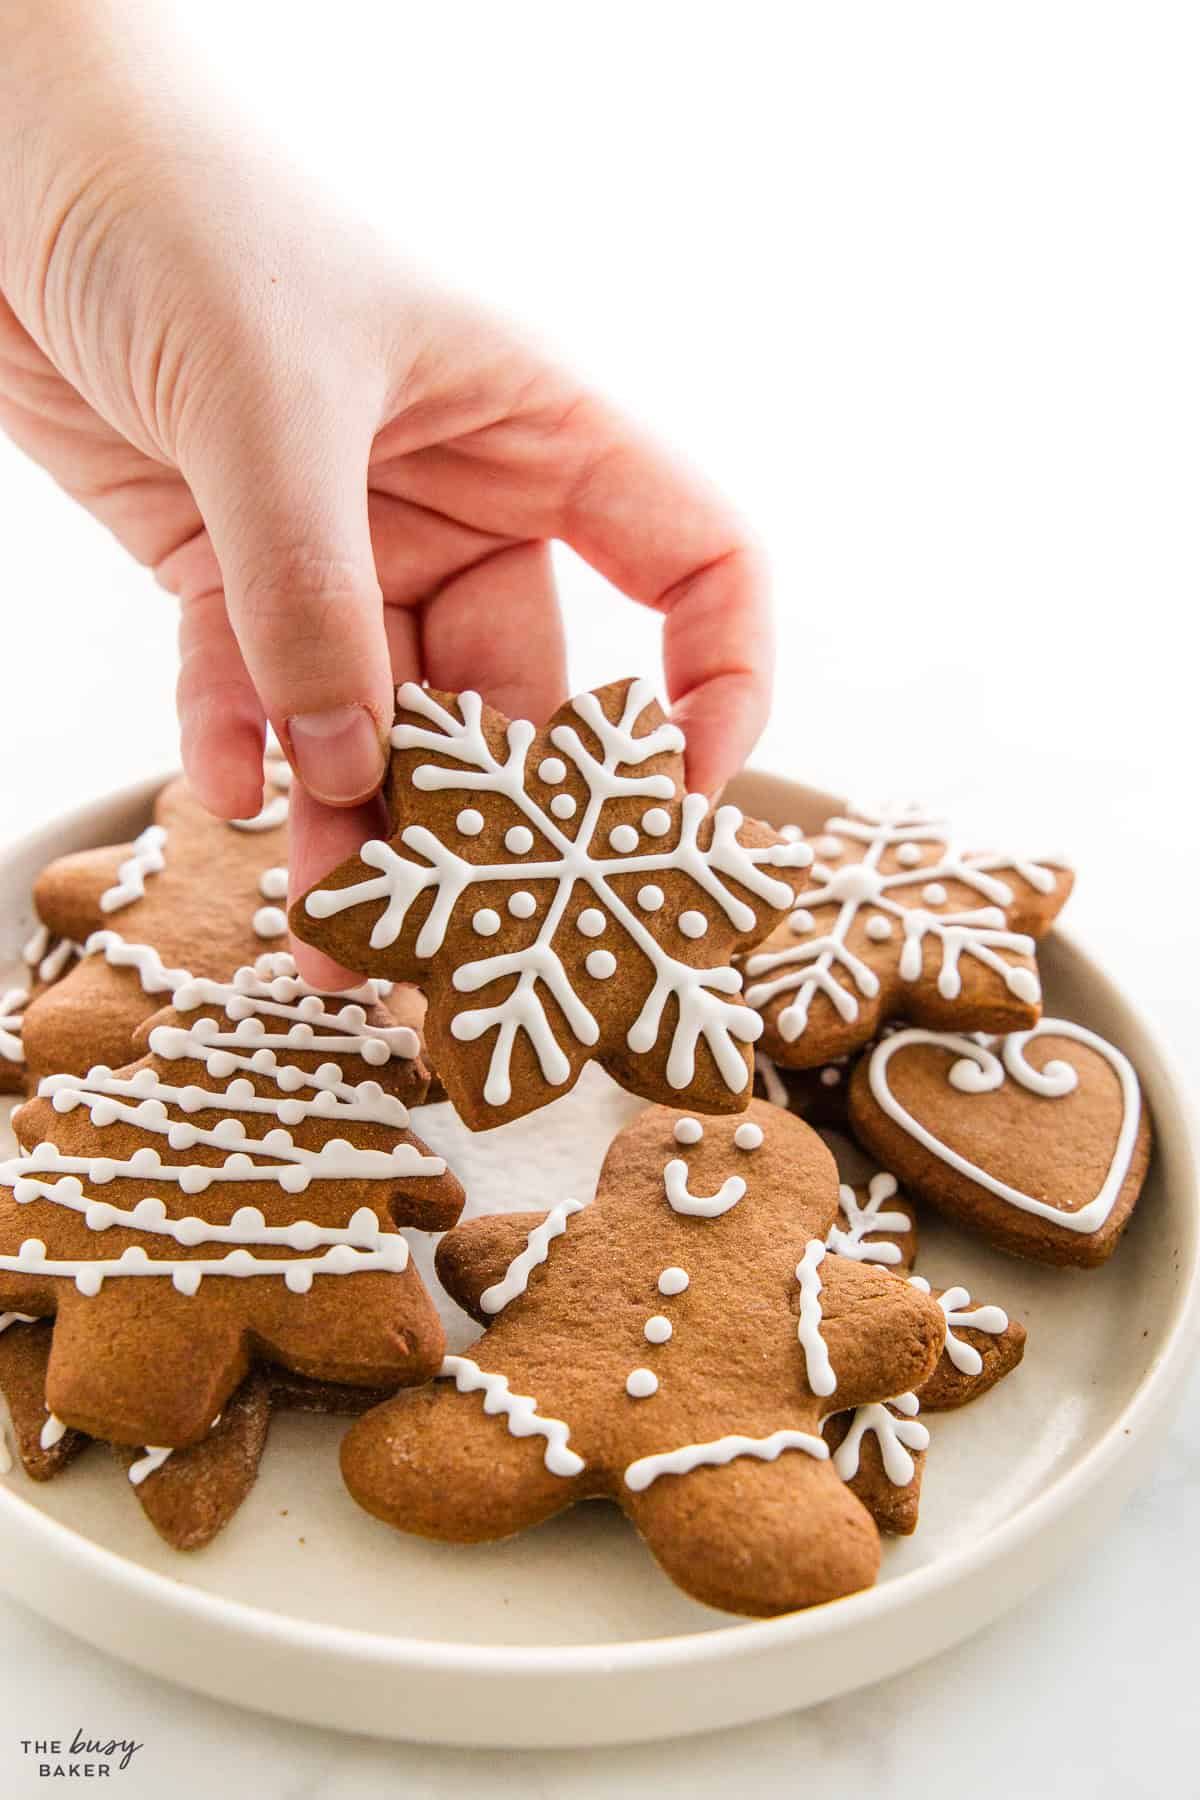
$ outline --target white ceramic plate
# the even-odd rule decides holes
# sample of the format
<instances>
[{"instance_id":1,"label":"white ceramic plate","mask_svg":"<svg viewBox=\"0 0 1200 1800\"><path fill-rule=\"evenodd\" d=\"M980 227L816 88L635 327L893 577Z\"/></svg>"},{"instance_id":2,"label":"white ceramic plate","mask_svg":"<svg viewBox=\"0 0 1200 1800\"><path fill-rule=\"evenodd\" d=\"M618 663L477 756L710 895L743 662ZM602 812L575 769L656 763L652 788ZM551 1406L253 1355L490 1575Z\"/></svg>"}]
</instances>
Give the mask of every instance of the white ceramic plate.
<instances>
[{"instance_id":1,"label":"white ceramic plate","mask_svg":"<svg viewBox=\"0 0 1200 1800\"><path fill-rule=\"evenodd\" d=\"M1069 938L1056 932L1041 953L1049 1008L1084 1021L1121 1045L1138 1064L1157 1128L1153 1177L1124 1244L1106 1268L1084 1276L1024 1266L932 1220L924 1230L919 1268L938 1285L960 1280L1027 1323L1030 1349L1021 1370L976 1408L934 1418L917 1535L888 1545L877 1588L805 1614L745 1624L692 1603L669 1584L616 1510L592 1503L510 1543L464 1548L401 1537L359 1512L339 1484L337 1420L277 1418L255 1490L229 1528L209 1549L185 1558L160 1545L114 1462L99 1448L43 1488L16 1472L0 1482L0 1581L15 1597L110 1653L202 1692L304 1721L396 1738L511 1746L610 1743L725 1726L805 1705L887 1676L954 1643L1021 1599L1110 1523L1136 1480L1148 1477L1163 1415L1189 1365L1200 1311L1195 1131L1178 1085L1134 1008ZM450 1157L471 1195L470 1211L547 1206L569 1194L589 1198L608 1138L636 1106L593 1070L572 1096L522 1122L471 1139L445 1107L423 1109L418 1128ZM146 820L153 783L83 810L11 851L0 866L0 951L14 954L29 926L28 888L41 865L63 851L130 837ZM835 803L777 778L747 773L732 795L748 812L817 827Z\"/></svg>"}]
</instances>

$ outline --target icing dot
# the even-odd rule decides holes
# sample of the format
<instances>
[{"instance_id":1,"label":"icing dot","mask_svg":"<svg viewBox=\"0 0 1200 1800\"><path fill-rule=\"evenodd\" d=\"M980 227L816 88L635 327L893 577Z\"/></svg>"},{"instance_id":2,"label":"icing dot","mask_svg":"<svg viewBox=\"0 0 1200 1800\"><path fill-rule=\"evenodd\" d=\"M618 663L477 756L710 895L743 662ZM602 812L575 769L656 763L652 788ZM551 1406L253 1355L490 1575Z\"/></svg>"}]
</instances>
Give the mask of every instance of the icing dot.
<instances>
[{"instance_id":1,"label":"icing dot","mask_svg":"<svg viewBox=\"0 0 1200 1800\"><path fill-rule=\"evenodd\" d=\"M703 1136L703 1127L699 1121L691 1117L683 1117L675 1125L673 1134L676 1142L686 1145L691 1145L700 1141Z\"/></svg>"},{"instance_id":2,"label":"icing dot","mask_svg":"<svg viewBox=\"0 0 1200 1800\"><path fill-rule=\"evenodd\" d=\"M678 920L678 929L686 936L693 939L698 939L706 934L708 927L708 919L701 913L694 910L688 910L681 914Z\"/></svg>"},{"instance_id":3,"label":"icing dot","mask_svg":"<svg viewBox=\"0 0 1200 1800\"><path fill-rule=\"evenodd\" d=\"M819 1079L822 1085L831 1088L840 1084L842 1077L840 1069L831 1065L827 1065L820 1070Z\"/></svg>"},{"instance_id":4,"label":"icing dot","mask_svg":"<svg viewBox=\"0 0 1200 1800\"><path fill-rule=\"evenodd\" d=\"M609 950L601 949L590 952L586 959L585 966L587 971L593 978L602 980L610 978L616 972L617 964L615 956Z\"/></svg>"},{"instance_id":5,"label":"icing dot","mask_svg":"<svg viewBox=\"0 0 1200 1800\"><path fill-rule=\"evenodd\" d=\"M284 935L287 930L287 916L279 907L265 906L256 910L253 917L253 928L257 936L265 939Z\"/></svg>"},{"instance_id":6,"label":"icing dot","mask_svg":"<svg viewBox=\"0 0 1200 1800\"><path fill-rule=\"evenodd\" d=\"M922 898L928 905L941 905L947 900L947 890L941 883L933 882L926 885L922 891Z\"/></svg>"},{"instance_id":7,"label":"icing dot","mask_svg":"<svg viewBox=\"0 0 1200 1800\"><path fill-rule=\"evenodd\" d=\"M551 786L562 782L566 774L566 765L562 760L556 757L547 757L539 764L537 773L541 780Z\"/></svg>"},{"instance_id":8,"label":"icing dot","mask_svg":"<svg viewBox=\"0 0 1200 1800\"><path fill-rule=\"evenodd\" d=\"M665 899L664 891L655 884L647 884L638 890L637 898L638 906L647 911L656 911L663 906Z\"/></svg>"},{"instance_id":9,"label":"icing dot","mask_svg":"<svg viewBox=\"0 0 1200 1800\"><path fill-rule=\"evenodd\" d=\"M609 842L613 850L622 854L632 854L638 847L638 833L632 825L622 824L613 828L609 835Z\"/></svg>"},{"instance_id":10,"label":"icing dot","mask_svg":"<svg viewBox=\"0 0 1200 1800\"><path fill-rule=\"evenodd\" d=\"M644 814L641 821L642 829L652 836L658 837L665 836L671 829L671 816L664 808L652 808Z\"/></svg>"},{"instance_id":11,"label":"icing dot","mask_svg":"<svg viewBox=\"0 0 1200 1800\"><path fill-rule=\"evenodd\" d=\"M1033 971L1022 968L1015 968L1010 970L1006 978L1006 985L1018 997L1032 1003L1040 999L1041 992L1038 977Z\"/></svg>"},{"instance_id":12,"label":"icing dot","mask_svg":"<svg viewBox=\"0 0 1200 1800\"><path fill-rule=\"evenodd\" d=\"M484 824L484 817L476 808L465 808L456 817L456 828L463 836L476 836L482 831Z\"/></svg>"},{"instance_id":13,"label":"icing dot","mask_svg":"<svg viewBox=\"0 0 1200 1800\"><path fill-rule=\"evenodd\" d=\"M644 1329L644 1336L651 1344L662 1344L669 1340L673 1333L673 1327L670 1320L663 1315L652 1315L646 1322Z\"/></svg>"},{"instance_id":14,"label":"icing dot","mask_svg":"<svg viewBox=\"0 0 1200 1800\"><path fill-rule=\"evenodd\" d=\"M844 842L835 835L822 835L812 840L812 848L817 855L834 857L841 855L844 849Z\"/></svg>"},{"instance_id":15,"label":"icing dot","mask_svg":"<svg viewBox=\"0 0 1200 1800\"><path fill-rule=\"evenodd\" d=\"M532 832L525 825L517 825L510 828L505 834L505 846L513 854L525 854L532 848L534 840Z\"/></svg>"},{"instance_id":16,"label":"icing dot","mask_svg":"<svg viewBox=\"0 0 1200 1800\"><path fill-rule=\"evenodd\" d=\"M689 1287L690 1278L684 1270L677 1266L669 1266L660 1273L657 1284L659 1292L665 1296L672 1297L681 1293Z\"/></svg>"},{"instance_id":17,"label":"icing dot","mask_svg":"<svg viewBox=\"0 0 1200 1800\"><path fill-rule=\"evenodd\" d=\"M533 916L536 910L536 901L533 894L525 890L519 890L511 895L507 903L508 910L513 917L520 919L527 919Z\"/></svg>"},{"instance_id":18,"label":"icing dot","mask_svg":"<svg viewBox=\"0 0 1200 1800\"><path fill-rule=\"evenodd\" d=\"M890 938L892 934L892 926L890 920L880 914L873 914L867 921L865 928L867 936L874 941L881 942Z\"/></svg>"},{"instance_id":19,"label":"icing dot","mask_svg":"<svg viewBox=\"0 0 1200 1800\"><path fill-rule=\"evenodd\" d=\"M602 934L605 929L606 923L605 915L598 908L586 908L579 916L576 922L578 930L587 937L596 937Z\"/></svg>"},{"instance_id":20,"label":"icing dot","mask_svg":"<svg viewBox=\"0 0 1200 1800\"><path fill-rule=\"evenodd\" d=\"M922 851L918 844L907 842L899 845L896 852L897 861L904 867L914 867L922 861Z\"/></svg>"},{"instance_id":21,"label":"icing dot","mask_svg":"<svg viewBox=\"0 0 1200 1800\"><path fill-rule=\"evenodd\" d=\"M571 794L563 793L553 797L550 802L550 809L554 816L562 820L570 819L575 813L577 809L577 802Z\"/></svg>"},{"instance_id":22,"label":"icing dot","mask_svg":"<svg viewBox=\"0 0 1200 1800\"><path fill-rule=\"evenodd\" d=\"M472 926L475 932L482 936L494 936L501 928L501 919L497 912L489 908L484 908L477 911L472 918Z\"/></svg>"},{"instance_id":23,"label":"icing dot","mask_svg":"<svg viewBox=\"0 0 1200 1800\"><path fill-rule=\"evenodd\" d=\"M264 871L259 880L259 892L265 899L281 899L287 896L288 874L286 867L274 867Z\"/></svg>"},{"instance_id":24,"label":"icing dot","mask_svg":"<svg viewBox=\"0 0 1200 1800\"><path fill-rule=\"evenodd\" d=\"M814 926L814 919L812 913L805 909L798 909L791 914L788 921L790 929L796 934L800 935L810 932Z\"/></svg>"},{"instance_id":25,"label":"icing dot","mask_svg":"<svg viewBox=\"0 0 1200 1800\"><path fill-rule=\"evenodd\" d=\"M744 1151L753 1151L760 1147L764 1138L764 1133L762 1127L756 1123L748 1121L739 1126L735 1132L734 1139L735 1146Z\"/></svg>"},{"instance_id":26,"label":"icing dot","mask_svg":"<svg viewBox=\"0 0 1200 1800\"><path fill-rule=\"evenodd\" d=\"M659 1384L658 1378L652 1371L642 1366L631 1371L626 1379L625 1385L627 1393L633 1398L643 1398L651 1396L657 1391Z\"/></svg>"}]
</instances>

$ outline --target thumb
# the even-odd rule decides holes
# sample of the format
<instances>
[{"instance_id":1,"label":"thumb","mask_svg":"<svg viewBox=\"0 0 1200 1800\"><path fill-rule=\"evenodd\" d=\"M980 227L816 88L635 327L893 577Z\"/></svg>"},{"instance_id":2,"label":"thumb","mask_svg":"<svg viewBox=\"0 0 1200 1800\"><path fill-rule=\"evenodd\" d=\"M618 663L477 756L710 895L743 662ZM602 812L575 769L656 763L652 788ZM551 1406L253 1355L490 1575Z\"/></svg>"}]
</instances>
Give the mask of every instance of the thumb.
<instances>
[{"instance_id":1,"label":"thumb","mask_svg":"<svg viewBox=\"0 0 1200 1800\"><path fill-rule=\"evenodd\" d=\"M210 656L243 666L299 780L316 799L332 805L351 805L371 795L383 777L393 706L389 653L368 521L367 466L372 434L366 409L347 404L346 396L307 392L274 370L269 392L236 386L237 404L226 409L180 459L210 537L220 570L231 642L213 644ZM213 691L213 670L200 668L196 680ZM181 713L188 697L181 681Z\"/></svg>"}]
</instances>

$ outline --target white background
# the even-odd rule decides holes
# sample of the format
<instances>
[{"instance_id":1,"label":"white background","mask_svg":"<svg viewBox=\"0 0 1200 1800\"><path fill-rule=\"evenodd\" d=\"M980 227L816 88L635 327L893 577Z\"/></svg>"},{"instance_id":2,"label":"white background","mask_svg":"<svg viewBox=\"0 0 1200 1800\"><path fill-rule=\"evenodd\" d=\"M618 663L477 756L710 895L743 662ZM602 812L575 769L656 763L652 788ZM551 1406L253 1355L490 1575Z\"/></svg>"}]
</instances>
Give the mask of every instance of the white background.
<instances>
[{"instance_id":1,"label":"white background","mask_svg":"<svg viewBox=\"0 0 1200 1800\"><path fill-rule=\"evenodd\" d=\"M1191 1074L1196 956L1195 632L1200 371L1195 171L1200 165L1195 14L1166 6L679 4L299 5L206 0L198 29L266 126L426 263L519 316L724 484L772 552L780 627L777 708L757 759L818 785L871 796L898 787L936 798L1025 848L1068 851L1081 873L1072 920L1160 1025ZM1116 1538L1046 1594L972 1644L872 1693L748 1731L625 1752L496 1757L390 1748L284 1727L179 1695L97 1656L1 1602L0 1768L12 1793L14 1740L100 1722L148 1742L120 1792L284 1796L785 1793L820 1786L874 1796L1161 1795L1195 1729L1183 1656L1193 1657L1199 1435L1196 1388ZM0 444L6 743L0 838L173 760L173 606L41 474ZM565 556L561 568L577 687L655 666L656 624Z\"/></svg>"}]
</instances>

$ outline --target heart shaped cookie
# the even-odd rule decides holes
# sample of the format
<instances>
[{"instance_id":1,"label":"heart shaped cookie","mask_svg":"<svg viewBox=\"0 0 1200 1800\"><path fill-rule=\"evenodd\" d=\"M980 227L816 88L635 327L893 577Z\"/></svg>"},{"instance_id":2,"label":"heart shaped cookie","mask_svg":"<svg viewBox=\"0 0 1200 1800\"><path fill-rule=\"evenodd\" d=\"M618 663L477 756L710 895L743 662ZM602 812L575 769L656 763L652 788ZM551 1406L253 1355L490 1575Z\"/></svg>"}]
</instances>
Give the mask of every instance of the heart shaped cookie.
<instances>
[{"instance_id":1,"label":"heart shaped cookie","mask_svg":"<svg viewBox=\"0 0 1200 1800\"><path fill-rule=\"evenodd\" d=\"M1051 1264L1096 1267L1111 1255L1136 1203L1150 1160L1151 1130L1135 1070L1121 1051L1081 1025L1056 1019L996 1040L910 1029L891 1035L858 1065L851 1082L850 1115L855 1135L916 1195L1008 1252Z\"/></svg>"}]
</instances>

